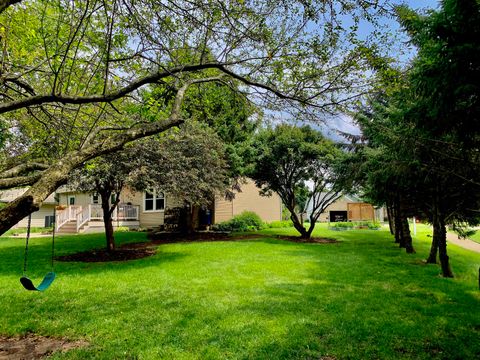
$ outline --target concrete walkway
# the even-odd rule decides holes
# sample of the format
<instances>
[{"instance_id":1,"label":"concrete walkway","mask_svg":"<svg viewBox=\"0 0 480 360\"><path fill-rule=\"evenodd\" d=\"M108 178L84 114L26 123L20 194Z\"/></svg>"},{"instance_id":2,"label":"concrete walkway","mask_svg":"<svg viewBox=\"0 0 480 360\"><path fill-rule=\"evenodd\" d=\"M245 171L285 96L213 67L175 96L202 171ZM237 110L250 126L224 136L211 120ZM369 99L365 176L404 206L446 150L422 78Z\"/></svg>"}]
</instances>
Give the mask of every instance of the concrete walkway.
<instances>
[{"instance_id":1,"label":"concrete walkway","mask_svg":"<svg viewBox=\"0 0 480 360\"><path fill-rule=\"evenodd\" d=\"M452 243L461 247L475 252L480 253L480 243L478 243L468 239L459 239L457 235L458 234L451 233L447 233L447 242Z\"/></svg>"}]
</instances>

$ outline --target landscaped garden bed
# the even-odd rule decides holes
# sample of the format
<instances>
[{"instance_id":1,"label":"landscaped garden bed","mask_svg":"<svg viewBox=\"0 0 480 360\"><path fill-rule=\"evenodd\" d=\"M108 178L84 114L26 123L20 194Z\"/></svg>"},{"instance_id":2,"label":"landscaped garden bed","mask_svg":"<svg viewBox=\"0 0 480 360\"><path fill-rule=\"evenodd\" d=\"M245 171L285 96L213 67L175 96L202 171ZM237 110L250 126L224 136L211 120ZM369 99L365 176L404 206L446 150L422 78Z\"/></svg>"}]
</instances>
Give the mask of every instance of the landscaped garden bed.
<instances>
[{"instance_id":1,"label":"landscaped garden bed","mask_svg":"<svg viewBox=\"0 0 480 360\"><path fill-rule=\"evenodd\" d=\"M338 222L330 223L329 225L329 229L332 230L336 231L357 230L377 230L381 228L381 227L380 223L376 222L368 221L361 221L357 222Z\"/></svg>"}]
</instances>

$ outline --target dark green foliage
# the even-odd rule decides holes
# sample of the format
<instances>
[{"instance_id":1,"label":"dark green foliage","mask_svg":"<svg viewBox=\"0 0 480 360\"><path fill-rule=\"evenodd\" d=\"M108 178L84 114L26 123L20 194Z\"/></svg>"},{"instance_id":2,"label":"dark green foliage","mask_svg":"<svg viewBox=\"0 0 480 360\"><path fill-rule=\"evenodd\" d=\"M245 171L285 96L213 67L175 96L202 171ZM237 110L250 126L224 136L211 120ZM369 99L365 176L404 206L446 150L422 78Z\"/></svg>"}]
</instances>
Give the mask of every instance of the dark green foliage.
<instances>
[{"instance_id":1,"label":"dark green foliage","mask_svg":"<svg viewBox=\"0 0 480 360\"><path fill-rule=\"evenodd\" d=\"M381 226L378 222L370 221L360 221L356 222L340 222L330 223L330 228L333 230L343 230L362 229L377 230L381 228Z\"/></svg>"},{"instance_id":2,"label":"dark green foliage","mask_svg":"<svg viewBox=\"0 0 480 360\"><path fill-rule=\"evenodd\" d=\"M286 228L293 227L293 222L290 220L282 220L280 221L273 221L267 224L266 226L269 228Z\"/></svg>"},{"instance_id":3,"label":"dark green foliage","mask_svg":"<svg viewBox=\"0 0 480 360\"><path fill-rule=\"evenodd\" d=\"M428 219L434 226L431 254L426 262L436 263L438 250L444 276L453 277L447 254L445 225L450 224L478 224L478 210L480 206L480 195L478 179L480 175L480 161L478 149L480 142L480 4L474 0L444 0L440 10L421 16L405 7L396 8L400 21L419 50L411 68L394 89L385 83L387 90L373 98L357 117L368 144L351 157L361 163L359 174L363 179L363 187L368 197L378 204L385 203L389 210L389 217L396 220L391 226L397 240L402 247L403 230L410 238L406 216L419 215Z\"/></svg>"},{"instance_id":4,"label":"dark green foliage","mask_svg":"<svg viewBox=\"0 0 480 360\"><path fill-rule=\"evenodd\" d=\"M290 219L303 238L309 238L315 226L316 221L325 208L339 197L338 178L334 170L334 165L342 155L341 151L318 131L308 126L299 127L288 124L282 124L270 129L265 129L258 134L254 141L254 154L252 168L250 174L265 195L275 192L279 195L283 203L290 213ZM307 230L304 226L303 216L308 198L311 202L310 225ZM311 190L305 185L308 180L311 184Z\"/></svg>"},{"instance_id":5,"label":"dark green foliage","mask_svg":"<svg viewBox=\"0 0 480 360\"><path fill-rule=\"evenodd\" d=\"M419 52L414 62L410 78L413 86L411 88L417 104L411 111L423 113L422 117L418 119L417 125L427 130L433 135L442 137L448 135L458 140L465 146L471 146L478 144L480 124L480 3L476 0L444 0L440 11L431 13L426 17L421 17L403 7L399 9L400 21L409 33L414 44L418 46Z\"/></svg>"},{"instance_id":6,"label":"dark green foliage","mask_svg":"<svg viewBox=\"0 0 480 360\"><path fill-rule=\"evenodd\" d=\"M240 214L227 221L217 224L212 227L214 230L221 231L228 231L237 232L254 231L259 230L263 228L264 224L262 220L259 215L254 212L250 211L245 211Z\"/></svg>"}]
</instances>

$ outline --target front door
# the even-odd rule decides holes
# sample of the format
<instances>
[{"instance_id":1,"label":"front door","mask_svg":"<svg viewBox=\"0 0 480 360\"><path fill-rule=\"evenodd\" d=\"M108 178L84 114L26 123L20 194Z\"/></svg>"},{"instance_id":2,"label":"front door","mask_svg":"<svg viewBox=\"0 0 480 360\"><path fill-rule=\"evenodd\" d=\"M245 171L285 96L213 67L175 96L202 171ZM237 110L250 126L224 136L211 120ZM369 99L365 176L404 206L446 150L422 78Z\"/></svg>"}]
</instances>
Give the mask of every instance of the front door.
<instances>
[{"instance_id":1,"label":"front door","mask_svg":"<svg viewBox=\"0 0 480 360\"><path fill-rule=\"evenodd\" d=\"M74 205L75 205L75 196L71 195L73 196L68 196L68 204L69 206Z\"/></svg>"}]
</instances>

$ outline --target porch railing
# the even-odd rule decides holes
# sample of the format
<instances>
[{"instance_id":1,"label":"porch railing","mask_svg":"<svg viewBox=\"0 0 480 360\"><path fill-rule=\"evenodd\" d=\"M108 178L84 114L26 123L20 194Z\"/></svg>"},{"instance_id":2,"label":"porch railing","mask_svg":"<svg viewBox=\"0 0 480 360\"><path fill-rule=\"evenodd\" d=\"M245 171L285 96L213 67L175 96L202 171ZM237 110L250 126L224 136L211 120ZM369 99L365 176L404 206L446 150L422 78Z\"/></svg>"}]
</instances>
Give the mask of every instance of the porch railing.
<instances>
[{"instance_id":1,"label":"porch railing","mask_svg":"<svg viewBox=\"0 0 480 360\"><path fill-rule=\"evenodd\" d=\"M113 218L115 220L138 220L139 218L139 206L122 204L117 206Z\"/></svg>"},{"instance_id":2,"label":"porch railing","mask_svg":"<svg viewBox=\"0 0 480 360\"><path fill-rule=\"evenodd\" d=\"M134 205L120 204L116 208L112 215L112 219L116 221L118 220L121 221L126 220L130 221L139 219L139 206ZM103 211L100 204L90 204L89 206L90 216L90 220L103 220Z\"/></svg>"},{"instance_id":3,"label":"porch railing","mask_svg":"<svg viewBox=\"0 0 480 360\"><path fill-rule=\"evenodd\" d=\"M77 232L86 222L94 220L103 220L103 211L100 204L90 204L87 206L82 208L82 206L68 206L66 209L57 211L55 225L56 223L56 230L60 229L65 224L70 221L76 221L76 226ZM139 206L133 205L119 204L112 215L112 219L115 221L132 221L139 220Z\"/></svg>"},{"instance_id":4,"label":"porch railing","mask_svg":"<svg viewBox=\"0 0 480 360\"><path fill-rule=\"evenodd\" d=\"M82 206L69 205L66 209L57 211L55 222L56 230L57 230L62 226L68 222L77 219L77 213L82 210Z\"/></svg>"},{"instance_id":5,"label":"porch railing","mask_svg":"<svg viewBox=\"0 0 480 360\"><path fill-rule=\"evenodd\" d=\"M77 233L83 225L89 221L89 207L86 207L77 212L76 219L76 227Z\"/></svg>"}]
</instances>

